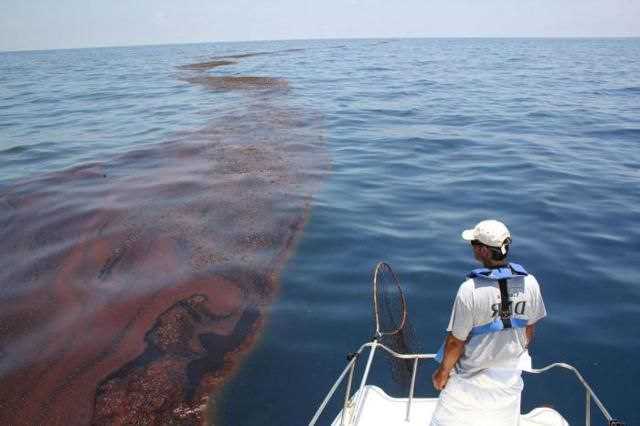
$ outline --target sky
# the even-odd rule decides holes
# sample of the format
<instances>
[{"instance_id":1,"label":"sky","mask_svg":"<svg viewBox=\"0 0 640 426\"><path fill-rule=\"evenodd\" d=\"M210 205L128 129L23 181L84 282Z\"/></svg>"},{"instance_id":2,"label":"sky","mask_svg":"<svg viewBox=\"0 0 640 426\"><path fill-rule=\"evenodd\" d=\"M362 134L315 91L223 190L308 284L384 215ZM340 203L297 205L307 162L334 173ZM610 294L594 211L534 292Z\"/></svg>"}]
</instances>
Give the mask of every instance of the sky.
<instances>
[{"instance_id":1,"label":"sky","mask_svg":"<svg viewBox=\"0 0 640 426\"><path fill-rule=\"evenodd\" d=\"M56 0L0 0L0 51L87 47L262 40L336 38L452 37L640 37L640 0Z\"/></svg>"}]
</instances>

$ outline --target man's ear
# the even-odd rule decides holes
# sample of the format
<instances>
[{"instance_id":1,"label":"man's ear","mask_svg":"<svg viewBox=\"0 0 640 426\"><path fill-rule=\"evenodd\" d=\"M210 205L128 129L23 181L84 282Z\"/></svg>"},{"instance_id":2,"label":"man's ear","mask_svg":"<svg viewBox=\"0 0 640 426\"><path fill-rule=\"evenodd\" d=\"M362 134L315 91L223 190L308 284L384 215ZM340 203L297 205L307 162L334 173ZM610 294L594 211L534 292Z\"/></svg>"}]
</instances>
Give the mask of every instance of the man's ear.
<instances>
[{"instance_id":1,"label":"man's ear","mask_svg":"<svg viewBox=\"0 0 640 426\"><path fill-rule=\"evenodd\" d=\"M492 253L490 248L486 246L482 246L482 253L483 257L488 259L492 258Z\"/></svg>"}]
</instances>

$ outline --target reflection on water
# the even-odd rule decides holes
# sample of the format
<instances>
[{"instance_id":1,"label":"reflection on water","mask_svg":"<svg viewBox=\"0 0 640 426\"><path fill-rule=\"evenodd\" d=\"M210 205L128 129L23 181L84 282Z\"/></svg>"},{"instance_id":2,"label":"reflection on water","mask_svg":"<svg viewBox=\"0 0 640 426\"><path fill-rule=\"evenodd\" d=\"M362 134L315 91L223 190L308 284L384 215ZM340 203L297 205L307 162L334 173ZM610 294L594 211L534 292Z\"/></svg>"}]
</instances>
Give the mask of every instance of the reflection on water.
<instances>
[{"instance_id":1,"label":"reflection on water","mask_svg":"<svg viewBox=\"0 0 640 426\"><path fill-rule=\"evenodd\" d=\"M203 130L181 134L172 140L133 150L114 158L20 181L0 192L0 237L8 251L0 259L0 321L2 325L0 371L4 381L0 394L2 424L29 424L200 423L204 420L209 395L217 390L255 339L263 321L263 310L275 293L278 274L305 221L310 198L327 166L322 135L305 129L299 124L319 119L315 115L288 109L281 92L253 92L244 110L216 116ZM225 89L284 84L284 80L250 77L219 80ZM212 68L210 63L185 67L195 72ZM192 75L193 83L204 77L211 88L210 77Z\"/></svg>"}]
</instances>

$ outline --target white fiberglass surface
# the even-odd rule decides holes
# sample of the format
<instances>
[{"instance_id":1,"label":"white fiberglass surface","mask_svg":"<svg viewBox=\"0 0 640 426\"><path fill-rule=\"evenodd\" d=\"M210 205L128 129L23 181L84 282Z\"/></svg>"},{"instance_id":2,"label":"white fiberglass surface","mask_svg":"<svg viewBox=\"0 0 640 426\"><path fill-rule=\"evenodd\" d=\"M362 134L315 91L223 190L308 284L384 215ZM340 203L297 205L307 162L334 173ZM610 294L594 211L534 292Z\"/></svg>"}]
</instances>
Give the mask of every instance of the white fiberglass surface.
<instances>
[{"instance_id":1,"label":"white fiberglass surface","mask_svg":"<svg viewBox=\"0 0 640 426\"><path fill-rule=\"evenodd\" d=\"M378 387L367 385L363 390L363 397L358 416L355 412L361 392L357 392L352 399L353 403L347 410L344 425L371 426L383 425L387 426L400 425L405 426L420 425L425 426L429 424L437 403L437 398L414 398L411 404L410 416L407 422L407 398L395 398L391 397ZM566 420L554 409L547 407L541 407L521 416L519 426L569 426ZM331 426L340 426L342 413L340 411Z\"/></svg>"}]
</instances>

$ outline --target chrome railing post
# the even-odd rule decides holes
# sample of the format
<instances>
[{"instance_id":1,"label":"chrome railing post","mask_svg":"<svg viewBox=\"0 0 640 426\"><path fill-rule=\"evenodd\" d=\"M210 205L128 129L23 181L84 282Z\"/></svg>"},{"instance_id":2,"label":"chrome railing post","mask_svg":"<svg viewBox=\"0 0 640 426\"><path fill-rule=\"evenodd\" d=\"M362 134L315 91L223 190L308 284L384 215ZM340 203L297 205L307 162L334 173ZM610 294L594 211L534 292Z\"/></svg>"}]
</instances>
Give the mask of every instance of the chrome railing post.
<instances>
[{"instance_id":1,"label":"chrome railing post","mask_svg":"<svg viewBox=\"0 0 640 426\"><path fill-rule=\"evenodd\" d=\"M370 372L371 365L373 361L374 355L379 344L375 339L374 341L369 344L370 348L369 356L365 368L359 389L359 394L354 411L353 416L355 416L355 423L356 425L360 416L360 412L362 408L362 404L365 396L364 393L364 388Z\"/></svg>"},{"instance_id":2,"label":"chrome railing post","mask_svg":"<svg viewBox=\"0 0 640 426\"><path fill-rule=\"evenodd\" d=\"M350 397L353 378L355 368L357 359L352 363L352 364L347 383L343 408L341 416L340 426L344 426L344 422L348 405L349 405L349 401ZM357 358L357 355L354 356Z\"/></svg>"},{"instance_id":3,"label":"chrome railing post","mask_svg":"<svg viewBox=\"0 0 640 426\"><path fill-rule=\"evenodd\" d=\"M409 395L406 412L406 419L405 419L408 423L410 420L410 416L411 406L414 394L415 382L419 358L418 357L414 358L414 359L412 376Z\"/></svg>"},{"instance_id":4,"label":"chrome railing post","mask_svg":"<svg viewBox=\"0 0 640 426\"><path fill-rule=\"evenodd\" d=\"M586 389L586 395L585 399L586 403L585 412L585 425L587 426L591 426L591 394L588 389L587 391Z\"/></svg>"},{"instance_id":5,"label":"chrome railing post","mask_svg":"<svg viewBox=\"0 0 640 426\"><path fill-rule=\"evenodd\" d=\"M333 385L328 393L325 397L320 406L309 423L309 426L314 426L318 420L332 396L333 396L339 385L344 379L349 370L355 363L357 358L355 356L347 365ZM359 355L365 347L369 346L369 344L363 344L356 353Z\"/></svg>"}]
</instances>

